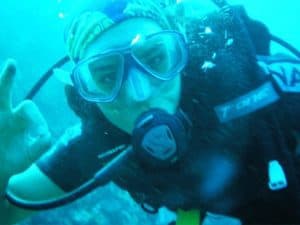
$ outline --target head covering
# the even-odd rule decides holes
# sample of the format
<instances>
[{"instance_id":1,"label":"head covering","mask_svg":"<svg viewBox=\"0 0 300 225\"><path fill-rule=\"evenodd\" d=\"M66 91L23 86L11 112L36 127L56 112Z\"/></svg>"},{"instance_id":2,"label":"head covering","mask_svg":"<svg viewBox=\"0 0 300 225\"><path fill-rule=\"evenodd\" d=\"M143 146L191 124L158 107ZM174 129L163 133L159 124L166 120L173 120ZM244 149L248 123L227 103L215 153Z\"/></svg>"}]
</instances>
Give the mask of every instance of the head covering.
<instances>
[{"instance_id":1,"label":"head covering","mask_svg":"<svg viewBox=\"0 0 300 225\"><path fill-rule=\"evenodd\" d=\"M80 56L79 52L81 52L103 32L115 24L127 19L137 17L149 18L155 21L164 29L170 29L170 24L160 4L153 0L93 0L88 3L81 11L78 16L73 19L66 34L66 39L69 56L75 61L79 60ZM83 29L79 30L80 23L84 23L86 24L85 28L87 32L87 37L80 39L79 44L77 39L76 41L72 41L79 37ZM88 21L92 21L90 25Z\"/></svg>"}]
</instances>

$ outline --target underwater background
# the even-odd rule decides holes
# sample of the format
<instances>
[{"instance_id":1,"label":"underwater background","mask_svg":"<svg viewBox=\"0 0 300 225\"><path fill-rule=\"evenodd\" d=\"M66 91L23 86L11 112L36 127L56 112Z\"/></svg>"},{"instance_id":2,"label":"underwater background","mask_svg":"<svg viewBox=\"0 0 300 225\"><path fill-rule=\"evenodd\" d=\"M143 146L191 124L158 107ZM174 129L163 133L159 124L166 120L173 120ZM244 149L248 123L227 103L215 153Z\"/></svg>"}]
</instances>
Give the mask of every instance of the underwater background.
<instances>
[{"instance_id":1,"label":"underwater background","mask_svg":"<svg viewBox=\"0 0 300 225\"><path fill-rule=\"evenodd\" d=\"M0 13L0 64L8 57L16 59L18 67L18 75L15 83L13 100L15 104L22 100L34 84L50 66L65 55L64 32L68 15L67 9L76 4L76 0L9 0L1 2ZM146 225L165 225L175 216L163 208L156 216L147 214L135 203L131 200L128 194L109 183L106 187L100 188L83 198L67 206L52 210L41 212L19 224L22 225L48 225L52 224L69 225L106 225L110 224L127 225L141 224ZM300 1L296 0L275 1L271 0L229 0L230 4L243 4L250 16L263 22L267 25L272 33L291 43L300 50ZM78 118L74 115L68 107L64 95L64 84L53 76L34 99L44 115L54 136L57 137L69 127L79 122ZM281 52L280 48L273 46L273 52ZM182 0L191 2L197 0Z\"/></svg>"}]
</instances>

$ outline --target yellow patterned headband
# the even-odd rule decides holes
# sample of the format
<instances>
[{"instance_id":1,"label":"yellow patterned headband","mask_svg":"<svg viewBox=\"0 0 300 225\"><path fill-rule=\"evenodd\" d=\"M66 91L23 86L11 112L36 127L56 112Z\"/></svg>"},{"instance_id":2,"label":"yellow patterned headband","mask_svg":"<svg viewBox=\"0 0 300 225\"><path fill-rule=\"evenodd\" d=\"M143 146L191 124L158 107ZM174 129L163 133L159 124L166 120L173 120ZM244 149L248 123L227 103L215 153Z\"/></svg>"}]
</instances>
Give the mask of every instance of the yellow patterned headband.
<instances>
[{"instance_id":1,"label":"yellow patterned headband","mask_svg":"<svg viewBox=\"0 0 300 225\"><path fill-rule=\"evenodd\" d=\"M164 29L170 28L170 24L164 14L163 10L156 3L151 0L146 0L142 1L138 0L131 0L124 8L124 9L114 14L110 12L105 12L98 11L88 12L84 13L75 20L72 24L68 33L66 44L67 44L67 50L69 54L70 58L76 62L82 57L84 51L90 43L94 41L98 36L113 25L123 20L130 18L136 17L140 17L149 18L155 21Z\"/></svg>"}]
</instances>

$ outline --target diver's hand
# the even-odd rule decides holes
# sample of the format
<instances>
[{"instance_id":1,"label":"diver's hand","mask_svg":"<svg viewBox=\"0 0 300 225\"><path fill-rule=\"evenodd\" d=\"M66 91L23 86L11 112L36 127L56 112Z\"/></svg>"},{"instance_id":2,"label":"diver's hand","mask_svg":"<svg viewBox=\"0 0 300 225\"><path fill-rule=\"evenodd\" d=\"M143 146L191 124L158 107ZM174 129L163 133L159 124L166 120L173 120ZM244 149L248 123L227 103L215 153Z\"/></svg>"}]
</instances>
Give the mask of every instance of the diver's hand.
<instances>
[{"instance_id":1,"label":"diver's hand","mask_svg":"<svg viewBox=\"0 0 300 225\"><path fill-rule=\"evenodd\" d=\"M11 95L13 82L16 72L15 60L7 60L4 65L0 74L0 159L1 163L0 172L0 188L4 188L5 184L11 175L21 172L25 169L45 151L51 146L50 140L51 136L49 132L47 124L36 105L31 101L22 101L17 107L13 108L11 101Z\"/></svg>"}]
</instances>

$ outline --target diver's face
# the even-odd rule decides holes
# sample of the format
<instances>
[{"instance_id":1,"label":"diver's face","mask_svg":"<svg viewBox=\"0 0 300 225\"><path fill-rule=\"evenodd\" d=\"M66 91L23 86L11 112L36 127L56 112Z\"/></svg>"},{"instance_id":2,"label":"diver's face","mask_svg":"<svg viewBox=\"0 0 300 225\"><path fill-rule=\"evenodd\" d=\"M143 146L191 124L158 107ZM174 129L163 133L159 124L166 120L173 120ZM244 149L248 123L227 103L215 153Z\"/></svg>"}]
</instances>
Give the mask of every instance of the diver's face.
<instances>
[{"instance_id":1,"label":"diver's face","mask_svg":"<svg viewBox=\"0 0 300 225\"><path fill-rule=\"evenodd\" d=\"M178 75L173 79L167 81L163 81L151 76L144 71L133 65L134 66L129 66L120 90L113 102L97 103L99 107L109 120L118 127L130 133L131 133L135 121L140 114L152 108L162 108L172 114L175 110L179 101L180 87L180 79ZM110 50L123 48L131 45L137 37L137 35L142 38L149 35L162 31L162 29L158 24L151 20L143 18L135 18L124 21L119 24L114 26L101 34L87 49L83 58L87 58Z\"/></svg>"}]
</instances>

